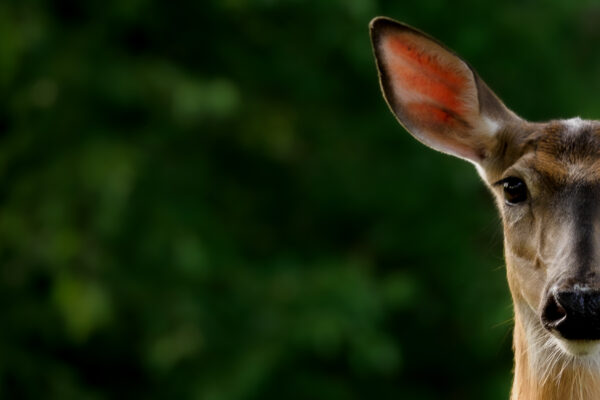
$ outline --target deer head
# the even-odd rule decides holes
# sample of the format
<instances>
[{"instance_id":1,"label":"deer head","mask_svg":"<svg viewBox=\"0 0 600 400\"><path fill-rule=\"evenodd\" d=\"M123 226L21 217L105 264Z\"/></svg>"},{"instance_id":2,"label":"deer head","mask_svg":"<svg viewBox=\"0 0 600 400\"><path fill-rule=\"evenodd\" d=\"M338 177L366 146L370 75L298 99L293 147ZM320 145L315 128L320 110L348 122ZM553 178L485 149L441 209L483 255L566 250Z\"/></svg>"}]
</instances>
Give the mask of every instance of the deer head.
<instances>
[{"instance_id":1,"label":"deer head","mask_svg":"<svg viewBox=\"0 0 600 400\"><path fill-rule=\"evenodd\" d=\"M411 27L386 18L376 18L371 23L371 37L384 98L398 120L415 138L433 149L462 158L474 164L495 198L503 223L507 274L515 311L514 347L516 356L513 399L600 399L600 122L582 120L577 118L539 123L527 122L508 109L467 63L434 39Z\"/></svg>"}]
</instances>

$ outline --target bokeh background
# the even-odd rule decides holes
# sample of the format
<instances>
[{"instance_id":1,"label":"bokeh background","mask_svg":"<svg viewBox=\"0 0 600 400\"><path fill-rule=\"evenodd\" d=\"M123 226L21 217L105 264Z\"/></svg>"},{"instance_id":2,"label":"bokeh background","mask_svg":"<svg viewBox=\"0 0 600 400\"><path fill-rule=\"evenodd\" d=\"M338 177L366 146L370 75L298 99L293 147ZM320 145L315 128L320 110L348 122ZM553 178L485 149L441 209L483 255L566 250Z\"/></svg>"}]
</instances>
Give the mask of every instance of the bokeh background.
<instances>
[{"instance_id":1,"label":"bokeh background","mask_svg":"<svg viewBox=\"0 0 600 400\"><path fill-rule=\"evenodd\" d=\"M102 0L6 1L0 5L0 397L15 399L483 399L507 399L511 380L511 305L503 269L501 228L491 198L470 165L424 148L399 127L380 96L366 25L376 15L389 15L430 33L464 56L513 110L532 120L575 116L600 117L600 7L589 1L532 1L206 0L198 1Z\"/></svg>"}]
</instances>

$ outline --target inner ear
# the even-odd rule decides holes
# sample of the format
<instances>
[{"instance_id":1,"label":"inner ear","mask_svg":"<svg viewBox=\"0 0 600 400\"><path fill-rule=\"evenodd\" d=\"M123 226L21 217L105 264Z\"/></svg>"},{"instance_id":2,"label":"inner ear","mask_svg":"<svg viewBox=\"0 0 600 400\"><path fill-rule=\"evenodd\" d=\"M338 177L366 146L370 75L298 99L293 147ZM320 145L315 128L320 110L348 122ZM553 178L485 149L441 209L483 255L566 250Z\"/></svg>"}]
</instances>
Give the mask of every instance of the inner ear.
<instances>
[{"instance_id":1,"label":"inner ear","mask_svg":"<svg viewBox=\"0 0 600 400\"><path fill-rule=\"evenodd\" d=\"M401 108L398 104L404 104L406 108L406 113L415 119L420 119L434 127L443 126L449 126L461 129L471 127L464 117L466 113L473 112L472 108L477 107L476 91L471 71L461 65L456 65L461 61L455 58L445 57L443 53L436 49L434 44L410 32L404 32L393 35L388 35L383 38L382 43L384 63L388 66L389 75L387 80L392 90L395 109Z\"/></svg>"},{"instance_id":2,"label":"inner ear","mask_svg":"<svg viewBox=\"0 0 600 400\"><path fill-rule=\"evenodd\" d=\"M434 149L479 163L485 158L488 150L493 145L495 133L502 122L510 113L469 66L461 59L434 39L415 29L386 18L377 18L371 24L371 35L382 87L385 99L401 124L416 138ZM480 98L485 98L485 102L481 102Z\"/></svg>"}]
</instances>

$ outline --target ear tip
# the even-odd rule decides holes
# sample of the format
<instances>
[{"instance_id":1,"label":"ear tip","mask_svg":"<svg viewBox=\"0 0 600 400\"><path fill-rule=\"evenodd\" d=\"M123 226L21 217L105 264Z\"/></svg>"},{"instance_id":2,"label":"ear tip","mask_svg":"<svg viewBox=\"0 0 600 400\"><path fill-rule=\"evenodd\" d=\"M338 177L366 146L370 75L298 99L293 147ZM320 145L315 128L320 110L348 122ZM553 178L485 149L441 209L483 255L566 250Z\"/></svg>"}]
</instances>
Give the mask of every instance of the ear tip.
<instances>
[{"instance_id":1,"label":"ear tip","mask_svg":"<svg viewBox=\"0 0 600 400\"><path fill-rule=\"evenodd\" d=\"M387 17L381 16L377 16L370 21L369 26L369 31L372 43L375 49L376 49L381 37L387 32L388 32L396 27L401 26L401 24Z\"/></svg>"},{"instance_id":2,"label":"ear tip","mask_svg":"<svg viewBox=\"0 0 600 400\"><path fill-rule=\"evenodd\" d=\"M376 46L382 36L389 34L410 33L427 37L426 35L410 25L404 23L385 16L377 16L370 21L369 26L370 35L373 45Z\"/></svg>"},{"instance_id":3,"label":"ear tip","mask_svg":"<svg viewBox=\"0 0 600 400\"><path fill-rule=\"evenodd\" d=\"M379 26L380 25L385 23L388 19L387 17L381 16L376 16L369 22L369 26L370 30L373 30L378 28Z\"/></svg>"},{"instance_id":4,"label":"ear tip","mask_svg":"<svg viewBox=\"0 0 600 400\"><path fill-rule=\"evenodd\" d=\"M396 21L393 20L387 17L381 16L377 16L370 21L369 26L370 30L372 34L380 32L387 27L390 27L394 25Z\"/></svg>"},{"instance_id":5,"label":"ear tip","mask_svg":"<svg viewBox=\"0 0 600 400\"><path fill-rule=\"evenodd\" d=\"M383 30L387 28L391 28L405 30L413 30L415 29L406 24L390 18L383 16L377 16L370 21L369 26L371 32L378 32Z\"/></svg>"}]
</instances>

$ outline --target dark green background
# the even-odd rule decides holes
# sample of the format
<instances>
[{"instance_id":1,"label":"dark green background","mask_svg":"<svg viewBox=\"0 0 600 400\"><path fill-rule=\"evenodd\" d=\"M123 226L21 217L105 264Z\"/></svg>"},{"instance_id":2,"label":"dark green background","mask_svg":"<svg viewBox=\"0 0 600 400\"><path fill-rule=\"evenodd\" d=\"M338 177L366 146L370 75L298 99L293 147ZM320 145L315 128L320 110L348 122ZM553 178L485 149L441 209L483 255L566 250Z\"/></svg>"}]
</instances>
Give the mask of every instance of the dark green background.
<instances>
[{"instance_id":1,"label":"dark green background","mask_svg":"<svg viewBox=\"0 0 600 400\"><path fill-rule=\"evenodd\" d=\"M588 1L369 1L365 0L39 1L0 1L0 398L33 399L507 399L511 377L511 306L501 254L502 234L492 201L471 165L424 148L399 127L380 96L366 25L376 15L388 15L430 32L466 58L503 100L521 116L534 120L580 115L591 119L600 115L600 7Z\"/></svg>"}]
</instances>

